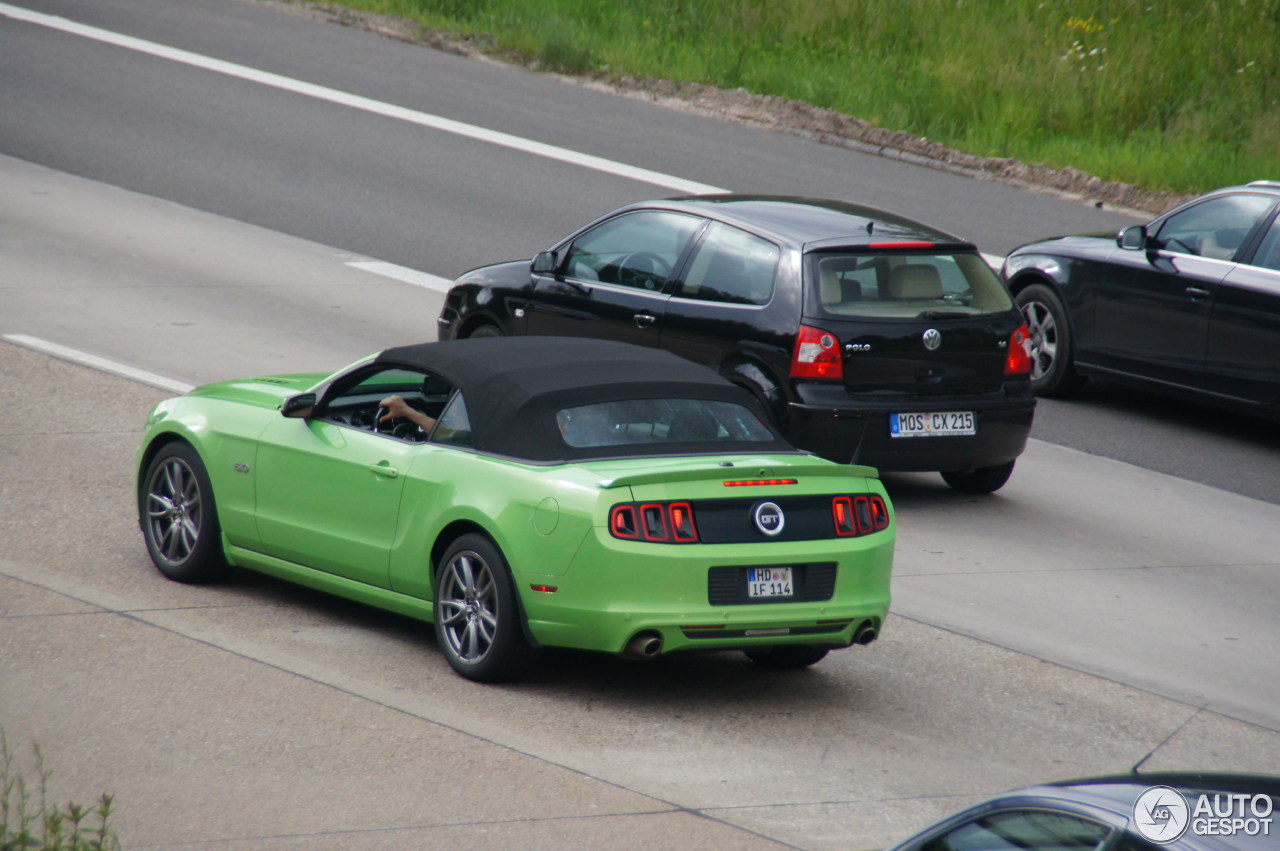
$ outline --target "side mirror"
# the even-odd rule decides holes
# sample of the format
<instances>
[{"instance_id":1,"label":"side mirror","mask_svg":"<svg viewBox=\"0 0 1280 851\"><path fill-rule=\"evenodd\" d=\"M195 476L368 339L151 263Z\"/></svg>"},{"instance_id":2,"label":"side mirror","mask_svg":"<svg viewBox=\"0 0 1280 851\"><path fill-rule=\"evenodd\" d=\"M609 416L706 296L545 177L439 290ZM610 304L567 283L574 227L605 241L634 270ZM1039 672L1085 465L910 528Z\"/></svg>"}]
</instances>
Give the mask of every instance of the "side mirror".
<instances>
[{"instance_id":1,"label":"side mirror","mask_svg":"<svg viewBox=\"0 0 1280 851\"><path fill-rule=\"evenodd\" d=\"M1120 231L1117 235L1117 243L1120 248L1131 250L1140 250L1147 247L1148 237L1145 226L1131 226Z\"/></svg>"},{"instance_id":2,"label":"side mirror","mask_svg":"<svg viewBox=\"0 0 1280 851\"><path fill-rule=\"evenodd\" d=\"M293 396L284 400L280 409L283 416L289 418L305 418L311 415L317 402L317 397L315 393L306 393Z\"/></svg>"},{"instance_id":3,"label":"side mirror","mask_svg":"<svg viewBox=\"0 0 1280 851\"><path fill-rule=\"evenodd\" d=\"M552 273L558 268L559 260L557 253L553 251L540 252L533 258L532 265L532 273Z\"/></svg>"}]
</instances>

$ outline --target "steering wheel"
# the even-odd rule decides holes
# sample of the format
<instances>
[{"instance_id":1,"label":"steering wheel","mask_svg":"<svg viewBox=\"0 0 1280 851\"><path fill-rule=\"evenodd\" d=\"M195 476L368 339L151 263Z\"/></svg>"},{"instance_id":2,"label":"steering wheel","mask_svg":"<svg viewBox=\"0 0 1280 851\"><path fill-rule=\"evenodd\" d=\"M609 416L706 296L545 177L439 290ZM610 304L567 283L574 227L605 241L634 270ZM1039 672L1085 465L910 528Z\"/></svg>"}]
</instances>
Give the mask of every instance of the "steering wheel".
<instances>
[{"instance_id":1,"label":"steering wheel","mask_svg":"<svg viewBox=\"0 0 1280 851\"><path fill-rule=\"evenodd\" d=\"M618 264L618 281L620 285L649 289L656 289L666 278L670 271L670 264L660 255L651 251L640 251L625 256Z\"/></svg>"},{"instance_id":2,"label":"steering wheel","mask_svg":"<svg viewBox=\"0 0 1280 851\"><path fill-rule=\"evenodd\" d=\"M384 432L391 433L394 429L396 420L401 418L394 418L387 423L384 430L383 417L389 413L389 408L385 406L379 406L375 413L372 425L372 431L380 433Z\"/></svg>"}]
</instances>

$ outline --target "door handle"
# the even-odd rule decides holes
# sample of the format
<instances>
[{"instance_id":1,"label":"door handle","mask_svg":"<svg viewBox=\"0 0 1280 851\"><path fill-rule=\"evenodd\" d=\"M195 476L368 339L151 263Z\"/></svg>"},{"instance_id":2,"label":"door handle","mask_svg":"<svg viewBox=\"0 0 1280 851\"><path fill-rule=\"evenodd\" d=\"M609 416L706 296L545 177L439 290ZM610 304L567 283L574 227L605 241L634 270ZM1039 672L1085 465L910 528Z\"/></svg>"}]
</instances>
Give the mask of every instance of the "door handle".
<instances>
[{"instance_id":1,"label":"door handle","mask_svg":"<svg viewBox=\"0 0 1280 851\"><path fill-rule=\"evenodd\" d=\"M398 477L399 473L397 468L390 466L388 462L385 461L369 466L369 470L376 475L387 478L394 478Z\"/></svg>"},{"instance_id":2,"label":"door handle","mask_svg":"<svg viewBox=\"0 0 1280 851\"><path fill-rule=\"evenodd\" d=\"M636 326L640 328L648 328L656 321L656 317L654 315L646 313L638 313L633 316L633 320Z\"/></svg>"},{"instance_id":3,"label":"door handle","mask_svg":"<svg viewBox=\"0 0 1280 851\"><path fill-rule=\"evenodd\" d=\"M1211 294L1210 291L1202 288L1192 287L1185 287L1185 293L1193 300L1200 300L1209 298Z\"/></svg>"}]
</instances>

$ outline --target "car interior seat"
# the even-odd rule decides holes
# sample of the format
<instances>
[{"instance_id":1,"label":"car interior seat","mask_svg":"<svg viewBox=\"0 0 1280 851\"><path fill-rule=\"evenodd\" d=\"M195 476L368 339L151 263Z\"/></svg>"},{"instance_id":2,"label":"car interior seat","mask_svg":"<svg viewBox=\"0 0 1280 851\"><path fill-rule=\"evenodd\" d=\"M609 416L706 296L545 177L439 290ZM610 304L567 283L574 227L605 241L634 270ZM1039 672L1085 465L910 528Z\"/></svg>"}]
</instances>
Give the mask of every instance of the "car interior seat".
<instances>
[{"instance_id":1,"label":"car interior seat","mask_svg":"<svg viewBox=\"0 0 1280 851\"><path fill-rule=\"evenodd\" d=\"M940 275L936 267L926 264L908 264L896 266L892 271L888 285L889 297L898 300L926 300L943 298L943 290Z\"/></svg>"}]
</instances>

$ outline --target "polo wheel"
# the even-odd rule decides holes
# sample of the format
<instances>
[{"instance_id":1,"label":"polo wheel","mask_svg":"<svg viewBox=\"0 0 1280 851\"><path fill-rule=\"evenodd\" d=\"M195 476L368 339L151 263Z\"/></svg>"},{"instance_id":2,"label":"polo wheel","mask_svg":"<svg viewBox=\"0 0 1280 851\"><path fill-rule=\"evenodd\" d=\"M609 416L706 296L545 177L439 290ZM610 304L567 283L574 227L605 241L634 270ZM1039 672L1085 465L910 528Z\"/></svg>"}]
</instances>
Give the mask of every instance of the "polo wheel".
<instances>
[{"instance_id":1,"label":"polo wheel","mask_svg":"<svg viewBox=\"0 0 1280 851\"><path fill-rule=\"evenodd\" d=\"M525 672L535 654L525 637L520 610L509 567L499 549L483 535L469 534L459 538L448 548L437 566L433 609L435 630L442 653L453 669L464 678L481 682L496 682L511 679Z\"/></svg>"},{"instance_id":2,"label":"polo wheel","mask_svg":"<svg viewBox=\"0 0 1280 851\"><path fill-rule=\"evenodd\" d=\"M1011 461L1006 464L995 466L953 471L942 471L941 476L952 489L963 493L984 495L992 493L1008 482L1016 462Z\"/></svg>"}]
</instances>

